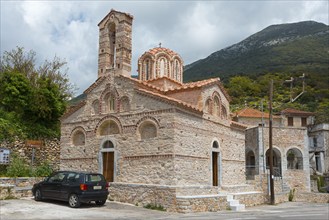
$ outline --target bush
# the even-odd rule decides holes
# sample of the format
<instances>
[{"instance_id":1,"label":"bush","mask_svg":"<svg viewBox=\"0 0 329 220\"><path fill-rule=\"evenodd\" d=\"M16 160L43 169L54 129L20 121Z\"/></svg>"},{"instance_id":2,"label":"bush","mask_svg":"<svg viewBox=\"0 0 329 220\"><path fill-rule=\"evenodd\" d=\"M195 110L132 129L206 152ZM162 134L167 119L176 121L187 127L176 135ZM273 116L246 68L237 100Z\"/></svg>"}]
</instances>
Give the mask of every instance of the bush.
<instances>
[{"instance_id":1,"label":"bush","mask_svg":"<svg viewBox=\"0 0 329 220\"><path fill-rule=\"evenodd\" d=\"M33 176L41 177L45 177L50 175L53 171L53 169L49 162L47 161L44 162L40 164L40 165L36 167L33 173Z\"/></svg>"},{"instance_id":2,"label":"bush","mask_svg":"<svg viewBox=\"0 0 329 220\"><path fill-rule=\"evenodd\" d=\"M295 193L295 189L291 190L290 190L288 198L289 201L293 201Z\"/></svg>"},{"instance_id":3,"label":"bush","mask_svg":"<svg viewBox=\"0 0 329 220\"><path fill-rule=\"evenodd\" d=\"M7 168L7 176L12 177L23 177L30 176L30 169L26 161L15 154L12 154L10 159L10 163L8 167Z\"/></svg>"},{"instance_id":4,"label":"bush","mask_svg":"<svg viewBox=\"0 0 329 220\"><path fill-rule=\"evenodd\" d=\"M0 164L0 176L6 176L7 170L7 166L9 165L4 164Z\"/></svg>"},{"instance_id":5,"label":"bush","mask_svg":"<svg viewBox=\"0 0 329 220\"><path fill-rule=\"evenodd\" d=\"M324 188L325 185L324 178L323 176L318 176L317 181L317 183L318 191L322 193L325 193L326 191Z\"/></svg>"},{"instance_id":6,"label":"bush","mask_svg":"<svg viewBox=\"0 0 329 220\"><path fill-rule=\"evenodd\" d=\"M154 204L148 204L144 206L144 208L154 210L162 211L166 211L166 210L162 205Z\"/></svg>"}]
</instances>

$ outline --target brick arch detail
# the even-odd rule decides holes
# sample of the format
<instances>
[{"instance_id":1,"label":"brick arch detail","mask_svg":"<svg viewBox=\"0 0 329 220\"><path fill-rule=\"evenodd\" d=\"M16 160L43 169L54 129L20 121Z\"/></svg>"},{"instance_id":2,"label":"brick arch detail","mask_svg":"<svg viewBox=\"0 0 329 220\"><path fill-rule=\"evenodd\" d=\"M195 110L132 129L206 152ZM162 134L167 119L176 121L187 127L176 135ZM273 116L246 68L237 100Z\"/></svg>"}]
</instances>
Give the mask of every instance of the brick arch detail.
<instances>
[{"instance_id":1,"label":"brick arch detail","mask_svg":"<svg viewBox=\"0 0 329 220\"><path fill-rule=\"evenodd\" d=\"M161 128L160 127L160 124L158 120L156 118L149 116L145 116L139 120L136 124L136 127L139 128L141 124L142 124L147 121L152 122L156 125L157 129Z\"/></svg>"},{"instance_id":2,"label":"brick arch detail","mask_svg":"<svg viewBox=\"0 0 329 220\"><path fill-rule=\"evenodd\" d=\"M97 124L94 130L94 132L96 135L99 128L104 122L108 121L112 121L117 124L117 125L119 129L119 133L121 134L123 130L123 127L120 120L116 117L111 115L112 116L106 116L101 119Z\"/></svg>"}]
</instances>

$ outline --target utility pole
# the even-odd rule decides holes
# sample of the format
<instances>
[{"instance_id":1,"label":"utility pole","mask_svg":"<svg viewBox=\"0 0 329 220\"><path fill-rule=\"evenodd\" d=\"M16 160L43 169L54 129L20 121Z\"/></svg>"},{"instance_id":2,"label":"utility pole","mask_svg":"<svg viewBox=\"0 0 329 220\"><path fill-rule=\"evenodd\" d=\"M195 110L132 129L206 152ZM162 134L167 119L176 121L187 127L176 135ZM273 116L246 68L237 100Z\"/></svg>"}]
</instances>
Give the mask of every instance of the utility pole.
<instances>
[{"instance_id":1,"label":"utility pole","mask_svg":"<svg viewBox=\"0 0 329 220\"><path fill-rule=\"evenodd\" d=\"M273 205L275 204L274 186L274 182L273 177L274 179L273 170L273 155L272 136L272 114L273 116L272 108L273 90L273 80L271 80L270 85L269 104L269 156L270 174L270 204Z\"/></svg>"}]
</instances>

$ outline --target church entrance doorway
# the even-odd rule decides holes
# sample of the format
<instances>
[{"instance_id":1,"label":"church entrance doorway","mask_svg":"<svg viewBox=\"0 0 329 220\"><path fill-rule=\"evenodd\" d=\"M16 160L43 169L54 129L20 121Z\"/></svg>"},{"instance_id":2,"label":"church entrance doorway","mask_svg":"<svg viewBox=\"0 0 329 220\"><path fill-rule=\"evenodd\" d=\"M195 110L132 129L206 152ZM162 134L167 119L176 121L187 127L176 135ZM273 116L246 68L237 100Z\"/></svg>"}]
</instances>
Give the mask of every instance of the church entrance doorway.
<instances>
[{"instance_id":1,"label":"church entrance doorway","mask_svg":"<svg viewBox=\"0 0 329 220\"><path fill-rule=\"evenodd\" d=\"M103 159L103 174L107 182L113 182L114 180L114 152L104 152L102 153Z\"/></svg>"},{"instance_id":2,"label":"church entrance doorway","mask_svg":"<svg viewBox=\"0 0 329 220\"><path fill-rule=\"evenodd\" d=\"M212 163L213 179L213 186L218 186L218 152L212 152Z\"/></svg>"}]
</instances>

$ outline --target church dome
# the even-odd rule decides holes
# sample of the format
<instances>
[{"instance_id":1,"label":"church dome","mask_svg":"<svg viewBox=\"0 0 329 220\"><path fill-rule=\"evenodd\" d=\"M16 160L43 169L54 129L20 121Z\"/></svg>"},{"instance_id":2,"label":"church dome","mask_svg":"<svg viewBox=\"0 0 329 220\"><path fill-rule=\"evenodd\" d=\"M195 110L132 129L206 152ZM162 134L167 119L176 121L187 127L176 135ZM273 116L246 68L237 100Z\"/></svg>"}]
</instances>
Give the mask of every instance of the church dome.
<instances>
[{"instance_id":1,"label":"church dome","mask_svg":"<svg viewBox=\"0 0 329 220\"><path fill-rule=\"evenodd\" d=\"M175 81L182 83L183 79L183 61L179 54L175 52L170 49L163 47L162 48L160 44L159 47L153 48L144 53L138 60L138 71L139 79L144 81L156 79L158 78L167 77Z\"/></svg>"}]
</instances>

